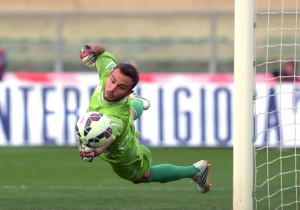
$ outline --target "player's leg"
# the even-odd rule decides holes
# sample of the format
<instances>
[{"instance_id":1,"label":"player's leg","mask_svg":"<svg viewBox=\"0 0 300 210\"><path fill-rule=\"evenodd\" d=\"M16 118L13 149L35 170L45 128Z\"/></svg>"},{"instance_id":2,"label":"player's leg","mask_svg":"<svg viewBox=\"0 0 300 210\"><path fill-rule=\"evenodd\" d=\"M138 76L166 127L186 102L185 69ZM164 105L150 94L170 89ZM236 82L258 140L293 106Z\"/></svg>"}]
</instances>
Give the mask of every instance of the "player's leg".
<instances>
[{"instance_id":1,"label":"player's leg","mask_svg":"<svg viewBox=\"0 0 300 210\"><path fill-rule=\"evenodd\" d=\"M163 164L152 166L148 169L150 170L146 172L145 176L149 176L148 182L157 182L164 183L179 180L185 178L191 178L193 182L197 184L200 192L205 193L209 190L210 186L210 182L208 178L208 173L210 168L210 164L208 164L206 160L202 160L190 166L178 166L170 164Z\"/></svg>"},{"instance_id":2,"label":"player's leg","mask_svg":"<svg viewBox=\"0 0 300 210\"><path fill-rule=\"evenodd\" d=\"M144 110L148 110L150 106L150 101L137 95L133 93L134 94L130 94L130 97L129 95L131 102L130 100L131 109L131 113L133 117L134 120L140 117L142 114Z\"/></svg>"},{"instance_id":3,"label":"player's leg","mask_svg":"<svg viewBox=\"0 0 300 210\"><path fill-rule=\"evenodd\" d=\"M143 183L158 182L163 183L175 181L185 178L191 178L193 182L197 184L200 192L204 193L209 191L210 186L210 182L208 178L208 173L210 168L210 164L206 161L202 160L190 166L178 166L170 164L162 164L151 166L151 161L152 159L151 154L149 149L143 145L139 145L138 149L140 157L140 165L129 164L134 167L129 171L137 171L136 175L137 179L134 179L133 183L137 184L139 183Z\"/></svg>"},{"instance_id":4,"label":"player's leg","mask_svg":"<svg viewBox=\"0 0 300 210\"><path fill-rule=\"evenodd\" d=\"M150 107L150 101L142 97L137 95L134 93L130 94L129 96L131 100L138 100L142 101L143 105L143 110L148 110Z\"/></svg>"},{"instance_id":5,"label":"player's leg","mask_svg":"<svg viewBox=\"0 0 300 210\"><path fill-rule=\"evenodd\" d=\"M143 181L135 181L141 179L145 173L149 168L151 164L152 158L151 153L149 149L143 145L137 145L136 150L131 152L127 155L125 159L120 162L116 164L114 163L110 163L115 173L122 178L132 182L137 183L145 182L149 179L147 179Z\"/></svg>"}]
</instances>

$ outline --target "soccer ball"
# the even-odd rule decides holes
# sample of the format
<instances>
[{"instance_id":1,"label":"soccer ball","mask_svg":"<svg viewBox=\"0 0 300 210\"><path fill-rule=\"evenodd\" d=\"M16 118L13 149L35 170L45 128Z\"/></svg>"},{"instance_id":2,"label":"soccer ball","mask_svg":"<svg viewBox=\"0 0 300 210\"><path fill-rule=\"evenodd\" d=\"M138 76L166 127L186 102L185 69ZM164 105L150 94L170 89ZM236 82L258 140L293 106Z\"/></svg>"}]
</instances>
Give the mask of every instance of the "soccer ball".
<instances>
[{"instance_id":1,"label":"soccer ball","mask_svg":"<svg viewBox=\"0 0 300 210\"><path fill-rule=\"evenodd\" d=\"M112 130L111 125L109 118L101 113L97 112L87 112L78 120L75 128L78 141L83 145L87 147L94 148L100 147L107 143L112 134Z\"/></svg>"}]
</instances>

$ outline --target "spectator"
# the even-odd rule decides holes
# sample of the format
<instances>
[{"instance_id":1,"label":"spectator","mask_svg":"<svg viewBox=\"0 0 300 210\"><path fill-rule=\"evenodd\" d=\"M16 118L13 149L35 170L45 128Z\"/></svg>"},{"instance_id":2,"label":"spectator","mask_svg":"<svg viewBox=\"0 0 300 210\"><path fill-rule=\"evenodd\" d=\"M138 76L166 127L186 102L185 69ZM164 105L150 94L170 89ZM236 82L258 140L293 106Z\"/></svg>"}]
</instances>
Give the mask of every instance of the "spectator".
<instances>
[{"instance_id":1,"label":"spectator","mask_svg":"<svg viewBox=\"0 0 300 210\"><path fill-rule=\"evenodd\" d=\"M0 83L3 79L3 75L5 74L8 60L5 52L3 49L0 49Z\"/></svg>"},{"instance_id":2,"label":"spectator","mask_svg":"<svg viewBox=\"0 0 300 210\"><path fill-rule=\"evenodd\" d=\"M294 61L289 61L291 62L287 62L281 69L277 69L272 72L273 76L276 77L277 81L287 82L291 82L298 81L298 78L296 65Z\"/></svg>"}]
</instances>

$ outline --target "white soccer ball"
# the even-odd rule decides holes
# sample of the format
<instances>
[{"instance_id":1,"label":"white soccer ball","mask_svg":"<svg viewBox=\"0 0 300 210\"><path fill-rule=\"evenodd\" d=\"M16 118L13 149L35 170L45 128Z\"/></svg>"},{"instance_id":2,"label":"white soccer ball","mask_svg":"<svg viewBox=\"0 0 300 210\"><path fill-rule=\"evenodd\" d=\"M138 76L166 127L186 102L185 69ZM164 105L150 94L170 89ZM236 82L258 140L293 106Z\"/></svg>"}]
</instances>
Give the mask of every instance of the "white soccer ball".
<instances>
[{"instance_id":1,"label":"white soccer ball","mask_svg":"<svg viewBox=\"0 0 300 210\"><path fill-rule=\"evenodd\" d=\"M87 147L94 148L100 147L107 143L112 134L111 122L107 116L102 114L103 113L95 112L87 112L77 121L76 128L76 133L78 141L83 145Z\"/></svg>"}]
</instances>

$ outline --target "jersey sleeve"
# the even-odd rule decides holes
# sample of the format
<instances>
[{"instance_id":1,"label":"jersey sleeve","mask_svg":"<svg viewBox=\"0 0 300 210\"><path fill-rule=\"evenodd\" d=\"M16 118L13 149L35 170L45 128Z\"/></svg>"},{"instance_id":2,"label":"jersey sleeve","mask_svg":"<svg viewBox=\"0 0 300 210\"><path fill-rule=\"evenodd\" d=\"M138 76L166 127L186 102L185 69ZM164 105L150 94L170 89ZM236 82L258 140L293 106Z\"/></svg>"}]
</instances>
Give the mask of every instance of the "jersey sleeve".
<instances>
[{"instance_id":1,"label":"jersey sleeve","mask_svg":"<svg viewBox=\"0 0 300 210\"><path fill-rule=\"evenodd\" d=\"M115 66L117 65L117 61L113 54L112 54L108 52L104 52L100 55L99 55L96 61L96 67L99 74L100 80L102 79L106 79L107 77Z\"/></svg>"},{"instance_id":2,"label":"jersey sleeve","mask_svg":"<svg viewBox=\"0 0 300 210\"><path fill-rule=\"evenodd\" d=\"M124 128L124 124L122 120L114 116L109 115L108 117L110 118L112 127L112 135L113 139L116 139L118 135L119 136L121 134Z\"/></svg>"}]
</instances>

